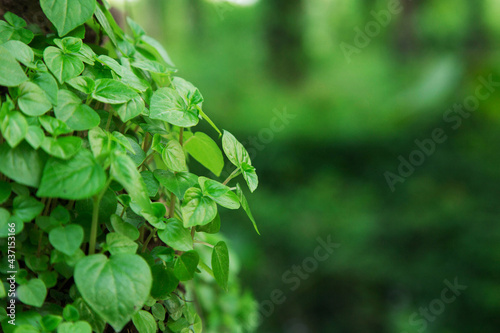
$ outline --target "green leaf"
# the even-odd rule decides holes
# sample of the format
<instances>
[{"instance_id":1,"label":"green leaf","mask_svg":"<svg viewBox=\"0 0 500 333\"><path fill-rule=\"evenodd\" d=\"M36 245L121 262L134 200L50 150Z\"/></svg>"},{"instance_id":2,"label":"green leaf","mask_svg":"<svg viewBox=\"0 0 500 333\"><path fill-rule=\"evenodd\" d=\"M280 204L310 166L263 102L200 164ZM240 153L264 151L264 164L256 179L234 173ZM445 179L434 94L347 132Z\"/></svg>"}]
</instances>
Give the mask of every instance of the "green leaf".
<instances>
[{"instance_id":1,"label":"green leaf","mask_svg":"<svg viewBox=\"0 0 500 333\"><path fill-rule=\"evenodd\" d=\"M60 316L52 315L48 314L50 315L45 315L40 322L43 329L48 332L55 330L59 325L62 321L63 318Z\"/></svg>"},{"instance_id":2,"label":"green leaf","mask_svg":"<svg viewBox=\"0 0 500 333\"><path fill-rule=\"evenodd\" d=\"M33 126L28 126L28 130L25 138L28 143L35 149L39 148L45 136L43 131L39 126L31 125Z\"/></svg>"},{"instance_id":3,"label":"green leaf","mask_svg":"<svg viewBox=\"0 0 500 333\"><path fill-rule=\"evenodd\" d=\"M90 324L93 331L98 333L102 333L107 325L105 321L93 311L91 309L83 299L84 298L78 297L73 304L78 310L80 314L80 319Z\"/></svg>"},{"instance_id":4,"label":"green leaf","mask_svg":"<svg viewBox=\"0 0 500 333\"><path fill-rule=\"evenodd\" d=\"M236 193L241 203L241 205L244 210L253 224L254 227L257 233L260 235L260 233L258 229L254 218L252 214L249 206L245 196L244 195L239 184L237 184L236 187L237 188Z\"/></svg>"},{"instance_id":5,"label":"green leaf","mask_svg":"<svg viewBox=\"0 0 500 333\"><path fill-rule=\"evenodd\" d=\"M0 124L0 128L3 136L11 147L14 148L26 137L28 130L28 124L25 117L18 111L6 111Z\"/></svg>"},{"instance_id":6,"label":"green leaf","mask_svg":"<svg viewBox=\"0 0 500 333\"><path fill-rule=\"evenodd\" d=\"M87 76L78 76L67 81L67 85L68 84L75 89L88 95L92 93L92 92L95 88L95 81L91 78Z\"/></svg>"},{"instance_id":7,"label":"green leaf","mask_svg":"<svg viewBox=\"0 0 500 333\"><path fill-rule=\"evenodd\" d=\"M57 95L58 102L54 110L56 118L66 123L71 128L75 130L80 131L91 129L99 125L100 121L99 115L90 107L82 103L81 99L73 93L67 90L61 89Z\"/></svg>"},{"instance_id":8,"label":"green leaf","mask_svg":"<svg viewBox=\"0 0 500 333\"><path fill-rule=\"evenodd\" d=\"M73 323L67 322L60 324L57 330L57 333L92 333L92 328L90 324L85 321L78 321Z\"/></svg>"},{"instance_id":9,"label":"green leaf","mask_svg":"<svg viewBox=\"0 0 500 333\"><path fill-rule=\"evenodd\" d=\"M148 312L143 310L139 310L136 314L133 315L132 320L134 325L138 331L140 333L156 333L157 331L157 327L156 322L153 316Z\"/></svg>"},{"instance_id":10,"label":"green leaf","mask_svg":"<svg viewBox=\"0 0 500 333\"><path fill-rule=\"evenodd\" d=\"M55 138L51 137L44 137L42 142L41 147L46 153L52 156L67 160L75 155L80 149L82 145L82 140L80 137L70 136L66 136L64 137Z\"/></svg>"},{"instance_id":11,"label":"green leaf","mask_svg":"<svg viewBox=\"0 0 500 333\"><path fill-rule=\"evenodd\" d=\"M227 290L227 286L229 275L229 255L227 246L224 241L219 241L214 247L212 253L212 258L211 260L213 273L216 280L219 285L225 290Z\"/></svg>"},{"instance_id":12,"label":"green leaf","mask_svg":"<svg viewBox=\"0 0 500 333\"><path fill-rule=\"evenodd\" d=\"M117 112L120 118L123 122L126 122L134 118L142 113L145 109L145 104L143 99L139 96L138 96L134 98L123 104L117 105Z\"/></svg>"},{"instance_id":13,"label":"green leaf","mask_svg":"<svg viewBox=\"0 0 500 333\"><path fill-rule=\"evenodd\" d=\"M96 0L40 0L40 5L44 13L56 28L59 36L63 36L84 23L93 16L96 5Z\"/></svg>"},{"instance_id":14,"label":"green leaf","mask_svg":"<svg viewBox=\"0 0 500 333\"><path fill-rule=\"evenodd\" d=\"M159 303L155 303L151 308L153 316L158 320L160 321L164 321L165 320L166 312L165 308Z\"/></svg>"},{"instance_id":15,"label":"green leaf","mask_svg":"<svg viewBox=\"0 0 500 333\"><path fill-rule=\"evenodd\" d=\"M52 135L57 136L64 134L70 133L72 131L64 122L60 120L47 115L45 115L38 118L38 119L43 128Z\"/></svg>"},{"instance_id":16,"label":"green leaf","mask_svg":"<svg viewBox=\"0 0 500 333\"><path fill-rule=\"evenodd\" d=\"M20 65L7 49L0 46L0 85L8 87L14 87L19 85L28 79Z\"/></svg>"},{"instance_id":17,"label":"green leaf","mask_svg":"<svg viewBox=\"0 0 500 333\"><path fill-rule=\"evenodd\" d=\"M240 203L238 197L235 193L230 190L230 188L214 180L204 177L199 177L199 183L203 193L207 195L220 205L227 208L232 209L237 209L240 207Z\"/></svg>"},{"instance_id":18,"label":"green leaf","mask_svg":"<svg viewBox=\"0 0 500 333\"><path fill-rule=\"evenodd\" d=\"M197 132L185 142L184 147L189 154L200 163L212 172L217 176L219 176L223 168L224 164L223 156L221 151L217 145L209 136L202 132Z\"/></svg>"},{"instance_id":19,"label":"green leaf","mask_svg":"<svg viewBox=\"0 0 500 333\"><path fill-rule=\"evenodd\" d=\"M204 225L210 223L215 217L217 213L217 207L215 202L209 197L204 195L200 189L192 187L186 191L182 205L183 224L187 228L192 227L198 225Z\"/></svg>"},{"instance_id":20,"label":"green leaf","mask_svg":"<svg viewBox=\"0 0 500 333\"><path fill-rule=\"evenodd\" d=\"M149 197L154 197L158 194L160 184L154 176L152 172L147 170L141 172L141 175L146 185Z\"/></svg>"},{"instance_id":21,"label":"green leaf","mask_svg":"<svg viewBox=\"0 0 500 333\"><path fill-rule=\"evenodd\" d=\"M258 177L255 171L254 167L244 162L242 164L242 169L243 176L251 192L254 192L258 185Z\"/></svg>"},{"instance_id":22,"label":"green leaf","mask_svg":"<svg viewBox=\"0 0 500 333\"><path fill-rule=\"evenodd\" d=\"M20 62L29 67L33 67L34 55L33 50L29 46L22 42L15 40L10 40L5 43L1 46L8 50L15 59Z\"/></svg>"},{"instance_id":23,"label":"green leaf","mask_svg":"<svg viewBox=\"0 0 500 333\"><path fill-rule=\"evenodd\" d=\"M193 250L193 240L190 233L188 229L184 228L182 222L175 218L170 218L167 222L166 228L158 231L158 235L161 240L169 246L179 251L186 251Z\"/></svg>"},{"instance_id":24,"label":"green leaf","mask_svg":"<svg viewBox=\"0 0 500 333\"><path fill-rule=\"evenodd\" d=\"M104 186L106 181L106 175L103 169L96 161L90 152L85 149L80 149L74 157L68 160L61 160L52 157L48 161L44 169L40 187L36 196L45 197L56 197L73 200L78 200L88 198L100 192Z\"/></svg>"},{"instance_id":25,"label":"green leaf","mask_svg":"<svg viewBox=\"0 0 500 333\"><path fill-rule=\"evenodd\" d=\"M55 271L50 271L52 272L46 271L45 271L41 273L40 272L39 277L44 283L48 289L52 288L57 285L57 281L58 273ZM48 257L46 256L41 256L41 258L46 257L48 263ZM48 265L47 262L45 265L49 266Z\"/></svg>"},{"instance_id":26,"label":"green leaf","mask_svg":"<svg viewBox=\"0 0 500 333\"><path fill-rule=\"evenodd\" d=\"M133 151L133 153L129 152L127 152L127 154L132 160L136 166L137 167L139 167L144 161L146 157L146 153L142 150L142 148L137 142L135 139L127 136L126 138L128 141Z\"/></svg>"},{"instance_id":27,"label":"green leaf","mask_svg":"<svg viewBox=\"0 0 500 333\"><path fill-rule=\"evenodd\" d=\"M200 106L203 101L203 97L197 88L191 83L179 77L174 77L172 80L172 84L179 95L183 97L188 105L195 105L200 104Z\"/></svg>"},{"instance_id":28,"label":"green leaf","mask_svg":"<svg viewBox=\"0 0 500 333\"><path fill-rule=\"evenodd\" d=\"M140 233L138 229L129 223L125 222L117 215L113 214L110 219L111 220L111 224L114 230L114 231L127 237L131 240L134 241L138 239L140 235Z\"/></svg>"},{"instance_id":29,"label":"green leaf","mask_svg":"<svg viewBox=\"0 0 500 333\"><path fill-rule=\"evenodd\" d=\"M151 268L153 279L153 283L151 292L151 296L156 299L161 300L166 298L178 287L179 281L175 275L173 269L162 264L154 264Z\"/></svg>"},{"instance_id":30,"label":"green leaf","mask_svg":"<svg viewBox=\"0 0 500 333\"><path fill-rule=\"evenodd\" d=\"M6 12L4 15L4 19L12 26L16 28L23 28L27 25L25 20L11 12Z\"/></svg>"},{"instance_id":31,"label":"green leaf","mask_svg":"<svg viewBox=\"0 0 500 333\"><path fill-rule=\"evenodd\" d=\"M8 200L11 194L11 187L10 183L4 181L0 181L0 204L2 204Z\"/></svg>"},{"instance_id":32,"label":"green leaf","mask_svg":"<svg viewBox=\"0 0 500 333\"><path fill-rule=\"evenodd\" d=\"M196 251L192 250L193 251L184 252L181 256L176 259L174 266L174 273L177 278L181 281L186 281L192 279L194 276L195 271L199 261L199 256Z\"/></svg>"},{"instance_id":33,"label":"green leaf","mask_svg":"<svg viewBox=\"0 0 500 333\"><path fill-rule=\"evenodd\" d=\"M32 82L38 85L44 92L46 96L52 105L56 105L57 103L58 85L55 79L50 73L46 72L37 72L32 78Z\"/></svg>"},{"instance_id":34,"label":"green leaf","mask_svg":"<svg viewBox=\"0 0 500 333\"><path fill-rule=\"evenodd\" d=\"M242 163L244 162L251 165L250 157L244 146L228 131L224 130L222 141L223 147L224 152L230 161L232 163L236 166L241 168Z\"/></svg>"},{"instance_id":35,"label":"green leaf","mask_svg":"<svg viewBox=\"0 0 500 333\"><path fill-rule=\"evenodd\" d=\"M146 49L149 53L154 54L157 60L162 60L167 64L172 67L175 67L167 52L160 43L151 37L149 36L146 35L142 36L141 41L139 44L140 47Z\"/></svg>"},{"instance_id":36,"label":"green leaf","mask_svg":"<svg viewBox=\"0 0 500 333\"><path fill-rule=\"evenodd\" d=\"M44 114L52 108L52 104L51 103L46 96L45 92L36 84L31 82L25 82L20 85L19 90L18 105L22 112L29 116L40 116Z\"/></svg>"},{"instance_id":37,"label":"green leaf","mask_svg":"<svg viewBox=\"0 0 500 333\"><path fill-rule=\"evenodd\" d=\"M153 173L155 177L160 183L163 186L168 190L173 193L179 198L183 198L186 191L191 187L196 184L198 180L197 176L191 173L185 172L174 173L167 170L156 169Z\"/></svg>"},{"instance_id":38,"label":"green leaf","mask_svg":"<svg viewBox=\"0 0 500 333\"><path fill-rule=\"evenodd\" d=\"M122 253L135 254L138 248L138 244L127 237L121 234L117 233L108 233L106 236L106 242L108 251L113 255Z\"/></svg>"},{"instance_id":39,"label":"green leaf","mask_svg":"<svg viewBox=\"0 0 500 333\"><path fill-rule=\"evenodd\" d=\"M69 256L71 256L78 250L81 245L83 241L84 236L84 232L83 227L77 224L71 224L66 226L62 226L52 229L49 233L49 240L52 245L57 250Z\"/></svg>"},{"instance_id":40,"label":"green leaf","mask_svg":"<svg viewBox=\"0 0 500 333\"><path fill-rule=\"evenodd\" d=\"M0 172L1 172L18 183L33 187L38 187L40 182L45 162L44 158L39 151L33 149L25 143L22 143L15 148L10 148L7 143L0 146Z\"/></svg>"},{"instance_id":41,"label":"green leaf","mask_svg":"<svg viewBox=\"0 0 500 333\"><path fill-rule=\"evenodd\" d=\"M203 226L197 226L196 229L197 232L204 232L210 234L215 234L219 232L220 231L221 223L219 214L217 214L215 218L209 223Z\"/></svg>"},{"instance_id":42,"label":"green leaf","mask_svg":"<svg viewBox=\"0 0 500 333\"><path fill-rule=\"evenodd\" d=\"M97 19L104 31L108 36L115 46L118 46L117 39L115 34L117 31L120 36L122 34L120 29L117 25L114 19L105 6L98 4L95 9L95 15Z\"/></svg>"},{"instance_id":43,"label":"green leaf","mask_svg":"<svg viewBox=\"0 0 500 333\"><path fill-rule=\"evenodd\" d=\"M82 61L75 55L71 54L66 54L60 49L55 47L49 46L44 50L43 57L46 64L50 71L51 71L61 84L79 75L84 69L84 65Z\"/></svg>"},{"instance_id":44,"label":"green leaf","mask_svg":"<svg viewBox=\"0 0 500 333\"><path fill-rule=\"evenodd\" d=\"M198 116L198 112L196 108L190 107L186 104L185 100L181 97L177 91L171 88L164 87L157 90L153 93L150 106L150 117L153 119L159 119L181 127L191 127L197 124L199 120Z\"/></svg>"},{"instance_id":45,"label":"green leaf","mask_svg":"<svg viewBox=\"0 0 500 333\"><path fill-rule=\"evenodd\" d=\"M180 143L176 140L170 140L165 147L162 152L162 158L166 166L171 170L175 172L180 172L187 171L186 158L184 151Z\"/></svg>"},{"instance_id":46,"label":"green leaf","mask_svg":"<svg viewBox=\"0 0 500 333\"><path fill-rule=\"evenodd\" d=\"M0 238L5 238L9 236L12 232L12 228L11 225L14 224L14 234L18 234L23 231L24 227L24 223L18 217L14 216L10 216L10 213L6 210L2 208L0 208Z\"/></svg>"},{"instance_id":47,"label":"green leaf","mask_svg":"<svg viewBox=\"0 0 500 333\"><path fill-rule=\"evenodd\" d=\"M79 52L82 47L83 43L82 44L82 39L73 37L66 37L61 40L55 38L54 42L66 53L75 53Z\"/></svg>"},{"instance_id":48,"label":"green leaf","mask_svg":"<svg viewBox=\"0 0 500 333\"><path fill-rule=\"evenodd\" d=\"M17 196L13 201L13 215L17 217L24 222L28 222L32 221L35 217L41 213L44 208L44 204L43 204L34 198L30 196Z\"/></svg>"},{"instance_id":49,"label":"green leaf","mask_svg":"<svg viewBox=\"0 0 500 333\"><path fill-rule=\"evenodd\" d=\"M151 224L156 224L158 219L154 216L154 212L148 194L146 186L139 172L138 172L134 163L127 155L118 152L113 155L111 165L111 169L110 173L112 177L122 185L127 191L134 203L138 205L141 211L137 213L145 217Z\"/></svg>"},{"instance_id":50,"label":"green leaf","mask_svg":"<svg viewBox=\"0 0 500 333\"><path fill-rule=\"evenodd\" d=\"M134 38L134 39L138 39L144 35L145 35L145 32L141 26L134 21L129 17L127 17L127 22L132 31Z\"/></svg>"},{"instance_id":51,"label":"green leaf","mask_svg":"<svg viewBox=\"0 0 500 333\"><path fill-rule=\"evenodd\" d=\"M63 316L66 321L77 321L80 319L80 315L77 308L70 304L69 304L65 306L63 310Z\"/></svg>"},{"instance_id":52,"label":"green leaf","mask_svg":"<svg viewBox=\"0 0 500 333\"><path fill-rule=\"evenodd\" d=\"M141 309L148 297L151 289L152 279L150 268L144 259L138 255L132 254L122 254L114 255L109 258L102 254L95 254L82 259L76 264L74 275L76 286L86 302L97 314L111 325L116 331L120 331L130 320L134 313Z\"/></svg>"},{"instance_id":53,"label":"green leaf","mask_svg":"<svg viewBox=\"0 0 500 333\"><path fill-rule=\"evenodd\" d=\"M94 92L92 93L92 97L97 100L104 103L117 104L128 102L130 100L137 97L138 95L134 90L120 81L113 79L99 79L95 81L96 86Z\"/></svg>"},{"instance_id":54,"label":"green leaf","mask_svg":"<svg viewBox=\"0 0 500 333\"><path fill-rule=\"evenodd\" d=\"M31 279L25 284L18 286L17 291L17 295L19 299L22 303L36 307L42 307L47 294L47 289L43 282L39 279Z\"/></svg>"}]
</instances>

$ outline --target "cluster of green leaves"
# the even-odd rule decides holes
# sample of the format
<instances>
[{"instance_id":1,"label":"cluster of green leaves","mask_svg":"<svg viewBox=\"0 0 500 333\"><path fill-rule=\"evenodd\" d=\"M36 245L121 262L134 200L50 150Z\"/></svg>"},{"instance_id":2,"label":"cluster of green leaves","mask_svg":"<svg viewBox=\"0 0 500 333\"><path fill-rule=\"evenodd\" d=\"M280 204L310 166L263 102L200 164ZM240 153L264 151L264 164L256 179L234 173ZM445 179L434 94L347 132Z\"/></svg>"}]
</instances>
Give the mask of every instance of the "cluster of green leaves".
<instances>
[{"instance_id":1,"label":"cluster of green leaves","mask_svg":"<svg viewBox=\"0 0 500 333\"><path fill-rule=\"evenodd\" d=\"M16 271L17 305L16 326L11 325L4 306L0 311L3 332L104 332L107 325L118 331L131 324L141 333L157 332L201 332L203 325L194 305L184 300L194 278L203 271L214 279L222 289L227 290L229 278L229 251L224 241L206 236L220 231L219 206L231 209L243 208L258 231L240 184L229 187L228 183L241 173L251 192L257 188L258 179L246 150L230 132L220 132L203 110L203 96L193 84L175 75L176 71L167 53L159 43L146 35L140 26L128 18L128 35L121 29L110 13L108 5L91 0L40 0L41 9L54 26L56 33L44 34L13 13L6 13L0 24L0 202L0 246L3 255L0 264L0 275L5 283L9 271ZM207 121L222 138L222 150L236 169L223 183L217 180L224 166L223 154L217 143L205 133L192 131L201 119ZM217 177L213 179L189 173L188 161L192 158ZM0 302L5 306L9 300L7 284L0 283ZM211 252L209 260L199 258L200 247L209 247ZM8 246L15 236L15 256L8 256Z\"/></svg>"}]
</instances>

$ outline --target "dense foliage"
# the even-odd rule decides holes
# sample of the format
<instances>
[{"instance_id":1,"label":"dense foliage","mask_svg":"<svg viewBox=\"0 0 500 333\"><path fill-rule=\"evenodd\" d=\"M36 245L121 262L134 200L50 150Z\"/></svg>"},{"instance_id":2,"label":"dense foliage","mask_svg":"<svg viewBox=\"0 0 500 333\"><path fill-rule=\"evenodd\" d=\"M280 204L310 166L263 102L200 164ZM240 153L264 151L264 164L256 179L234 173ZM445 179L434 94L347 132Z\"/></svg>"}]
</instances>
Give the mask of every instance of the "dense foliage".
<instances>
[{"instance_id":1,"label":"dense foliage","mask_svg":"<svg viewBox=\"0 0 500 333\"><path fill-rule=\"evenodd\" d=\"M200 317L205 311L210 313L208 325L215 331L251 329L255 324L255 305L249 293L242 295L236 281L231 278L238 268L230 263L228 246L218 234L220 227L219 206L231 209L243 208L258 232L240 183L229 185L240 173L252 193L257 187L258 179L247 151L229 131L220 132L202 109L203 97L195 86L175 74L176 70L164 48L132 20L127 19L129 35L123 31L109 11L109 7L93 0L40 0L41 9L57 31L45 33L9 11L0 22L0 173L0 241L2 256L0 272L4 284L0 284L0 316L3 332L99 332L134 328L140 332L201 332L204 325ZM221 183L217 180L224 166L223 154L217 143L204 132L192 130L201 119L210 124L222 139L222 149L235 170ZM188 166L191 157L217 177L213 179L191 173ZM229 319L219 308L224 295L232 297ZM6 281L15 272L16 294ZM18 302L14 317L8 306L14 299Z\"/></svg>"}]
</instances>

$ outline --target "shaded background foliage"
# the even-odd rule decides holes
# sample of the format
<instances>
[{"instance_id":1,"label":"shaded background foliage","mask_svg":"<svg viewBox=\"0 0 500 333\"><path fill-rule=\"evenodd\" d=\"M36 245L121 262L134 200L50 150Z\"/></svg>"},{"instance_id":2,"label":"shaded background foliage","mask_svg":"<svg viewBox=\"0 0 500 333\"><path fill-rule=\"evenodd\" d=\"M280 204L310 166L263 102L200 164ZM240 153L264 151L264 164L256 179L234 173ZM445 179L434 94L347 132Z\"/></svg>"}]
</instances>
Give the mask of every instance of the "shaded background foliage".
<instances>
[{"instance_id":1,"label":"shaded background foliage","mask_svg":"<svg viewBox=\"0 0 500 333\"><path fill-rule=\"evenodd\" d=\"M496 332L499 326L500 290L498 205L500 172L497 146L500 141L498 105L500 94L496 91L455 131L443 119L443 114L456 103L460 103L479 86L478 76L499 75L500 5L496 0L403 1L402 11L348 63L340 46L343 41L354 46L355 27L363 28L373 19L371 12L387 9L387 1L359 0L262 0L245 7L221 1L202 1L143 0L113 3L127 12L168 49L182 76L196 84L206 97L205 107L222 128L231 128L240 139L259 135L263 128L269 128L274 108L297 116L267 144L262 144L253 160L261 179L261 189L251 200L262 236L255 235L250 224L230 212L224 213L222 232L229 236L243 263L240 275L259 300L269 299L271 291L277 287L286 291L287 300L264 320L259 332L417 332L420 327L409 323L409 316L440 296L444 278L452 281L455 277L469 288L427 326L427 332ZM399 154L406 158L416 147L414 140L429 138L434 128L443 128L448 138L404 183L397 183L395 193L391 191L384 177L386 171L397 173ZM313 253L317 237L329 235L342 246L292 293L282 281L283 273ZM247 148L257 148L247 139Z\"/></svg>"}]
</instances>

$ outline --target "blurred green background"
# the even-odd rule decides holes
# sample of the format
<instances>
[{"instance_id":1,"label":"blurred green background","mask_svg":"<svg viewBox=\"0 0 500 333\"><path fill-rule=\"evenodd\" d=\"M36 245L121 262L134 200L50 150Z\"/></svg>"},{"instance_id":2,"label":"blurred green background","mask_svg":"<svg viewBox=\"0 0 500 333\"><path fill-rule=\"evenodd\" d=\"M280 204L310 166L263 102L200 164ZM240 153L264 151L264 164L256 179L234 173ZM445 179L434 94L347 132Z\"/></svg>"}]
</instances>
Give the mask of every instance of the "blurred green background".
<instances>
[{"instance_id":1,"label":"blurred green background","mask_svg":"<svg viewBox=\"0 0 500 333\"><path fill-rule=\"evenodd\" d=\"M500 112L500 90L497 85L488 98L481 101L477 111L461 116L452 110L454 104L466 101L489 75L500 83L500 2L496 0L446 0L402 1L398 13L390 14L390 1L364 0L242 0L238 1L170 0L111 1L128 14L166 47L181 76L197 85L205 98L204 109L219 127L229 129L249 149L260 178L260 187L248 198L262 235L258 237L243 212L223 212L222 229L240 258L242 286L251 290L259 303L270 299L273 290L281 289L287 300L264 317L257 331L297 333L435 332L440 333L497 332L500 325L500 223L500 167ZM384 175L388 171L398 175L399 155L406 159L418 148L415 141L429 139L436 128L442 129L447 137L404 182L396 182L392 192ZM289 290L295 284L283 281L284 273L314 254L318 237L328 237L341 246L299 283L297 290ZM448 304L441 299L446 279L453 283L455 278L466 288ZM274 119L285 112L289 115L287 123ZM359 30L368 29L372 36L360 37ZM215 138L217 133L207 126L205 130ZM375 16L391 22L375 23ZM427 317L419 311L430 307Z\"/></svg>"}]
</instances>

